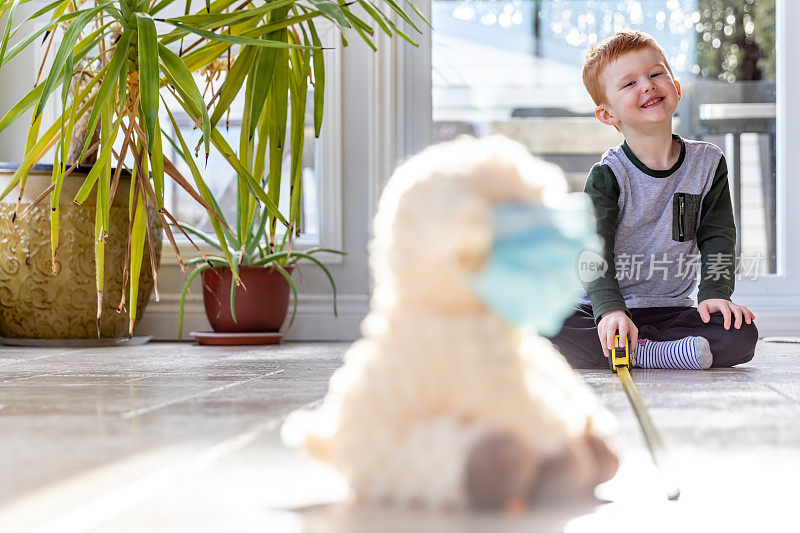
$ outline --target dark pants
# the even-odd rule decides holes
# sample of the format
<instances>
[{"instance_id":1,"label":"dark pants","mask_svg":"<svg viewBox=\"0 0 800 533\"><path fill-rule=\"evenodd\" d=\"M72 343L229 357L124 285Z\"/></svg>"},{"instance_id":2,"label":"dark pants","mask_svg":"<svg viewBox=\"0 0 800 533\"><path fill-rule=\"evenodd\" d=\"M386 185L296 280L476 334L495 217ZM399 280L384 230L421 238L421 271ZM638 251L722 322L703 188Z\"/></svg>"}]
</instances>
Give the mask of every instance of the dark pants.
<instances>
[{"instance_id":1,"label":"dark pants","mask_svg":"<svg viewBox=\"0 0 800 533\"><path fill-rule=\"evenodd\" d=\"M633 321L638 329L638 338L656 341L666 341L679 339L688 336L702 336L708 340L713 358L713 367L728 367L750 361L753 357L758 336L758 331L754 322L747 324L743 318L739 330L734 327L735 316L731 316L730 330L725 330L723 326L724 321L722 312L710 313L710 322L704 323L695 307L654 307L630 309ZM559 333L549 338L574 368L591 368L608 367L608 362L601 345L590 305L580 305L572 315L566 319Z\"/></svg>"}]
</instances>

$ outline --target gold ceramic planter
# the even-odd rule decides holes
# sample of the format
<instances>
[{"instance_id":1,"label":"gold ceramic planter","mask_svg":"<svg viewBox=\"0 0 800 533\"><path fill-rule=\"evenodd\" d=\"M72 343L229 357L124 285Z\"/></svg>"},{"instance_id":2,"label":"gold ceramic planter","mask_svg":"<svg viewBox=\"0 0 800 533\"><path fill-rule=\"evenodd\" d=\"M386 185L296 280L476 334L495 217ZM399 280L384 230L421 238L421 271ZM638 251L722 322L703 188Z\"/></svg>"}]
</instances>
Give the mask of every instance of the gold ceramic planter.
<instances>
[{"instance_id":1,"label":"gold ceramic planter","mask_svg":"<svg viewBox=\"0 0 800 533\"><path fill-rule=\"evenodd\" d=\"M60 200L59 244L56 259L57 275L52 274L50 245L50 202L46 197L22 219L11 222L18 193L17 187L0 203L0 336L10 338L69 339L96 338L97 297L95 283L94 238L95 212L95 195L91 196L81 207L72 201L88 173L87 169L82 172L75 171L64 180ZM129 320L127 312L116 313L122 293L122 279L127 242L130 177L122 175L111 209L111 226L105 248L104 289L101 330L102 337L127 337ZM38 165L29 173L22 203L23 210L51 184L51 165ZM138 317L142 316L153 287L149 248L145 245L138 296ZM151 206L148 210L149 224L155 238L156 264L160 261L161 243L161 227L156 209ZM4 190L11 180L17 165L0 164L0 190Z\"/></svg>"}]
</instances>

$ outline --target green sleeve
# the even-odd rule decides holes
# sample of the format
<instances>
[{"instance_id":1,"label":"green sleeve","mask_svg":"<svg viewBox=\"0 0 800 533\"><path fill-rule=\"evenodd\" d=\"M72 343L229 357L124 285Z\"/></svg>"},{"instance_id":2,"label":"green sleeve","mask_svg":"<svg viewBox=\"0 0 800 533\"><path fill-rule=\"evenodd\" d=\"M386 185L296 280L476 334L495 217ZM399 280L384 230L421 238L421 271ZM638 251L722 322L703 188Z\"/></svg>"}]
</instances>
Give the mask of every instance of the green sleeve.
<instances>
[{"instance_id":1,"label":"green sleeve","mask_svg":"<svg viewBox=\"0 0 800 533\"><path fill-rule=\"evenodd\" d=\"M597 224L597 232L603 242L603 256L609 267L602 277L588 283L582 282L592 304L595 323L599 323L603 313L614 310L624 310L628 316L632 318L623 298L616 275L614 251L616 228L619 214L618 201L620 189L612 170L608 165L596 164L591 170L583 190L591 198L595 212Z\"/></svg>"},{"instance_id":2,"label":"green sleeve","mask_svg":"<svg viewBox=\"0 0 800 533\"><path fill-rule=\"evenodd\" d=\"M698 289L698 303L711 298L730 300L734 289L736 255L735 257L736 230L728 182L728 176L725 158L722 156L719 163L710 189L702 201L700 219L696 234L696 238L701 257L701 277ZM715 263L711 276L707 275L711 261Z\"/></svg>"}]
</instances>

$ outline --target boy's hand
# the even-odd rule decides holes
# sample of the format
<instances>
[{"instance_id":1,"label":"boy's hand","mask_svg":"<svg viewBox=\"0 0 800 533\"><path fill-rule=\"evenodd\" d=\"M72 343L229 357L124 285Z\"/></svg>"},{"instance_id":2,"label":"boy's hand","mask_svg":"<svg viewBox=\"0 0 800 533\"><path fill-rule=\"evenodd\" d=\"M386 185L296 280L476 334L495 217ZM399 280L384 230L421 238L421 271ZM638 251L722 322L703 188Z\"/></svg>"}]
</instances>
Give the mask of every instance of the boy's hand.
<instances>
[{"instance_id":1,"label":"boy's hand","mask_svg":"<svg viewBox=\"0 0 800 533\"><path fill-rule=\"evenodd\" d=\"M709 323L711 313L718 311L722 313L724 318L724 329L729 330L731 321L731 314L735 316L734 328L740 329L743 317L748 325L756 317L749 309L742 305L734 304L733 302L723 299L706 299L699 304L697 309L703 322Z\"/></svg>"},{"instance_id":2,"label":"boy's hand","mask_svg":"<svg viewBox=\"0 0 800 533\"><path fill-rule=\"evenodd\" d=\"M615 310L604 313L598 325L598 335L606 357L610 356L607 350L613 349L614 345L614 336L619 332L620 337L629 337L632 351L636 345L638 336L638 329L633 322L623 310Z\"/></svg>"}]
</instances>

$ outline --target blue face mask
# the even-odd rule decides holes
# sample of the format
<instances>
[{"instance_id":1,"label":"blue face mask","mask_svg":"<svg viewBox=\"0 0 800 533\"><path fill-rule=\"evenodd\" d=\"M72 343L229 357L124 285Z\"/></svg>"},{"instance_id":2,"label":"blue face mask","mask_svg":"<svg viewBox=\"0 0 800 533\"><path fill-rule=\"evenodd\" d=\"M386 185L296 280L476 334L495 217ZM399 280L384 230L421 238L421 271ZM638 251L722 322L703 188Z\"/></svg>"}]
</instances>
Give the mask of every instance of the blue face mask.
<instances>
[{"instance_id":1,"label":"blue face mask","mask_svg":"<svg viewBox=\"0 0 800 533\"><path fill-rule=\"evenodd\" d=\"M541 335L554 336L560 329L564 319L574 311L577 294L581 287L578 272L578 259L584 249L601 252L600 241L595 232L595 222L591 204L585 194L567 194L560 208L554 209L545 206L516 203L497 204L493 210L495 237L487 264L473 279L473 290L492 309L510 322L518 326L531 326Z\"/></svg>"}]
</instances>

